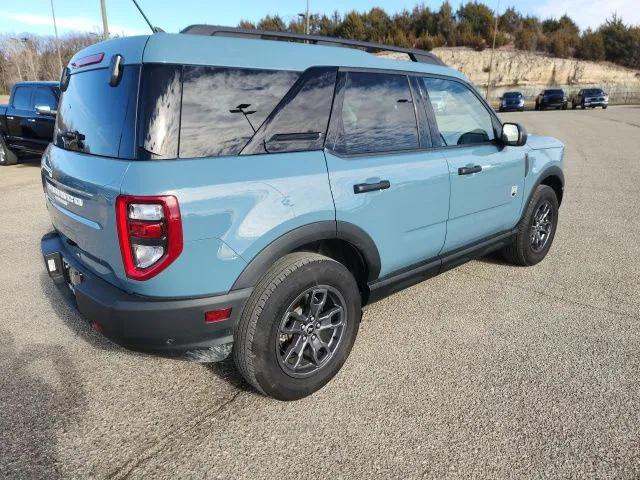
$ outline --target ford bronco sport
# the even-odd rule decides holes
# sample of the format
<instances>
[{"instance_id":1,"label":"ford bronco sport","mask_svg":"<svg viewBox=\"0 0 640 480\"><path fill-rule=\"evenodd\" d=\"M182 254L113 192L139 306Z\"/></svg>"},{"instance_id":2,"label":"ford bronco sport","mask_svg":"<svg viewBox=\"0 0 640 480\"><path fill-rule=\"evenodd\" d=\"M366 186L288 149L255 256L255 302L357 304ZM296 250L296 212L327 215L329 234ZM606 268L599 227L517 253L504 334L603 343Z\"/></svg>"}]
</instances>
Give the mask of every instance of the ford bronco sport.
<instances>
[{"instance_id":1,"label":"ford bronco sport","mask_svg":"<svg viewBox=\"0 0 640 480\"><path fill-rule=\"evenodd\" d=\"M535 265L547 255L555 235L563 189L563 144L550 137L528 136L523 126L501 122L466 78L425 51L401 49L413 62L381 58L368 51L395 48L319 37L230 30L200 25L181 33L113 39L87 48L75 55L61 79L62 95L53 142L42 158L42 183L54 230L43 238L41 248L49 274L96 330L125 347L187 357L197 361L218 361L232 355L240 372L257 390L279 399L298 399L320 389L340 370L355 341L364 305L499 248L513 265ZM429 97L448 98L436 111Z\"/></svg>"}]
</instances>

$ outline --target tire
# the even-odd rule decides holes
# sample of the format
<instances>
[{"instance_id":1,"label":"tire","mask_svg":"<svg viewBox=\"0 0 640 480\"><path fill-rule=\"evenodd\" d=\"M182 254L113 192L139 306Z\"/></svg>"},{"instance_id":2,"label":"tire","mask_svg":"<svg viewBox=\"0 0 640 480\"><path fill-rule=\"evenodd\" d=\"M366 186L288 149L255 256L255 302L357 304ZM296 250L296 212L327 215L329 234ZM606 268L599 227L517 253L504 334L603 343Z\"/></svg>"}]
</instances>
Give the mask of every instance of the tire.
<instances>
[{"instance_id":1,"label":"tire","mask_svg":"<svg viewBox=\"0 0 640 480\"><path fill-rule=\"evenodd\" d=\"M297 252L285 256L272 265L255 288L245 307L234 333L233 359L238 369L247 382L262 393L280 400L296 400L312 394L326 385L340 369L346 360L356 339L361 317L361 299L356 281L347 268L338 262L322 255L306 252ZM315 309L322 305L316 313L318 318L313 319L312 302ZM328 311L334 311L333 315L327 316ZM323 315L323 325L318 319ZM284 328L291 334L283 333Z\"/></svg>"},{"instance_id":2,"label":"tire","mask_svg":"<svg viewBox=\"0 0 640 480\"><path fill-rule=\"evenodd\" d=\"M544 185L540 185L536 189L528 205L524 216L518 226L518 230L514 242L502 250L503 257L509 262L516 265L525 266L531 266L536 264L543 260L547 254L553 242L557 226L558 218L558 201L555 192L551 187ZM536 216L540 213L544 206L548 206L551 220L547 222L547 235L544 239L544 244L538 244L538 248L534 247L532 239L536 221Z\"/></svg>"},{"instance_id":3,"label":"tire","mask_svg":"<svg viewBox=\"0 0 640 480\"><path fill-rule=\"evenodd\" d=\"M538 102L536 102L534 108L535 111L539 111L540 109Z\"/></svg>"},{"instance_id":4,"label":"tire","mask_svg":"<svg viewBox=\"0 0 640 480\"><path fill-rule=\"evenodd\" d=\"M575 110L577 106L576 107L575 103L572 102L572 110Z\"/></svg>"},{"instance_id":5,"label":"tire","mask_svg":"<svg viewBox=\"0 0 640 480\"><path fill-rule=\"evenodd\" d=\"M16 154L9 149L6 144L2 138L0 138L0 166L4 166L15 165L18 159Z\"/></svg>"},{"instance_id":6,"label":"tire","mask_svg":"<svg viewBox=\"0 0 640 480\"><path fill-rule=\"evenodd\" d=\"M566 104L565 102L562 106L562 110L567 110L568 106L567 102Z\"/></svg>"},{"instance_id":7,"label":"tire","mask_svg":"<svg viewBox=\"0 0 640 480\"><path fill-rule=\"evenodd\" d=\"M603 105L602 107L603 109L607 109L607 105Z\"/></svg>"},{"instance_id":8,"label":"tire","mask_svg":"<svg viewBox=\"0 0 640 480\"><path fill-rule=\"evenodd\" d=\"M581 109L583 109L583 111L586 107L584 103L581 103Z\"/></svg>"}]
</instances>

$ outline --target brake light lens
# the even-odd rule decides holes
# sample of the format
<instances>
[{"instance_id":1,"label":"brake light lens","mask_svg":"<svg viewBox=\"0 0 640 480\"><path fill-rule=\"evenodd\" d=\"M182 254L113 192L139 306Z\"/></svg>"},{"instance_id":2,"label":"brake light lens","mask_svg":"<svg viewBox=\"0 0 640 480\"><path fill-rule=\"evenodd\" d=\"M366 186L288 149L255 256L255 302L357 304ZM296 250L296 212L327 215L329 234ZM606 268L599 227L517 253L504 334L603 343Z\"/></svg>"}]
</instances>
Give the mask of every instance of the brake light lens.
<instances>
[{"instance_id":1,"label":"brake light lens","mask_svg":"<svg viewBox=\"0 0 640 480\"><path fill-rule=\"evenodd\" d=\"M101 52L83 57L73 62L71 65L74 68L79 68L87 66L101 63L104 57L104 53Z\"/></svg>"},{"instance_id":2,"label":"brake light lens","mask_svg":"<svg viewBox=\"0 0 640 480\"><path fill-rule=\"evenodd\" d=\"M121 252L126 275L133 280L143 281L152 278L168 267L182 253L183 245L182 224L178 201L175 196L126 196L122 195L116 198L116 219Z\"/></svg>"}]
</instances>

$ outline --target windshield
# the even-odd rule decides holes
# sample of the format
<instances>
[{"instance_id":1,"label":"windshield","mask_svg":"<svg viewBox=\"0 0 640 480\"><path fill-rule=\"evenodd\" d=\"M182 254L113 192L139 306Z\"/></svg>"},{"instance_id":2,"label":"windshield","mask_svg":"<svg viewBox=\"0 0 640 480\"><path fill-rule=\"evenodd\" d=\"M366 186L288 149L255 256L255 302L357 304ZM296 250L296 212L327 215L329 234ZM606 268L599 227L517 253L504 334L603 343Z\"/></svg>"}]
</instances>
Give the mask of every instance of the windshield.
<instances>
[{"instance_id":1,"label":"windshield","mask_svg":"<svg viewBox=\"0 0 640 480\"><path fill-rule=\"evenodd\" d=\"M510 99L514 99L519 98L522 96L521 93L517 92L506 92L504 95L505 98Z\"/></svg>"},{"instance_id":2,"label":"windshield","mask_svg":"<svg viewBox=\"0 0 640 480\"><path fill-rule=\"evenodd\" d=\"M585 96L586 95L603 95L603 91L600 89L588 89L584 91Z\"/></svg>"},{"instance_id":3,"label":"windshield","mask_svg":"<svg viewBox=\"0 0 640 480\"><path fill-rule=\"evenodd\" d=\"M135 117L140 66L125 66L118 86L109 86L110 70L105 68L87 71L71 75L67 89L63 92L57 116L54 141L58 147L90 154L129 159L135 158Z\"/></svg>"},{"instance_id":4,"label":"windshield","mask_svg":"<svg viewBox=\"0 0 640 480\"><path fill-rule=\"evenodd\" d=\"M546 90L545 93L547 95L563 95L563 91L560 89L555 89L553 90Z\"/></svg>"}]
</instances>

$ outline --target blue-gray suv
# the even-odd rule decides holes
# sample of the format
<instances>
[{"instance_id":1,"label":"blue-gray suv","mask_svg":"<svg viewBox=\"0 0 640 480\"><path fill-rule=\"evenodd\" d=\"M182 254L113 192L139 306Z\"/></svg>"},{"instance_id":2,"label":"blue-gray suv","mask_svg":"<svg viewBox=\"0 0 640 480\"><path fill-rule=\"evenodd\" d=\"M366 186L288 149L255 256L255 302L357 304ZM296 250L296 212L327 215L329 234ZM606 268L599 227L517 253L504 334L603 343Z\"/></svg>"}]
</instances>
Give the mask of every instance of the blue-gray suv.
<instances>
[{"instance_id":1,"label":"blue-gray suv","mask_svg":"<svg viewBox=\"0 0 640 480\"><path fill-rule=\"evenodd\" d=\"M258 391L282 400L299 399L323 387L342 367L355 341L363 306L496 249L515 265L533 265L545 258L554 239L563 192L563 146L556 138L528 136L523 126L502 122L466 78L427 52L319 37L245 31L198 25L180 33L112 39L89 47L75 55L63 73L53 142L42 157L42 183L54 230L41 239L47 272L96 330L125 347L210 362L232 356L239 371ZM389 48L413 61L393 60L369 53ZM430 97L442 99L434 110Z\"/></svg>"}]
</instances>

